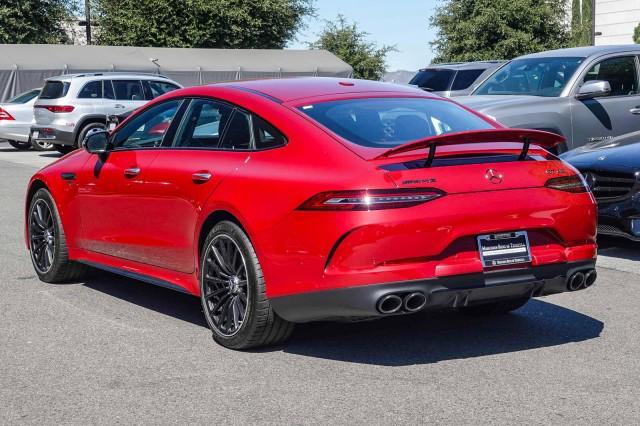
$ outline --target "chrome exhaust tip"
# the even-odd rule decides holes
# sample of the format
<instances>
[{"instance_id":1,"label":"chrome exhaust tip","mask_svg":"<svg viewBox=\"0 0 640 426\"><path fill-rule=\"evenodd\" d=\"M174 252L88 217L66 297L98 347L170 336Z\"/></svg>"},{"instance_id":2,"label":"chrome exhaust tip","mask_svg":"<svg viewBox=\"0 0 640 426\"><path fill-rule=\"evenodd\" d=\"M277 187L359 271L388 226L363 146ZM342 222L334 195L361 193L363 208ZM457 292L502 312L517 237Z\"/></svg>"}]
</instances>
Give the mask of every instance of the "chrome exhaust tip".
<instances>
[{"instance_id":1,"label":"chrome exhaust tip","mask_svg":"<svg viewBox=\"0 0 640 426\"><path fill-rule=\"evenodd\" d=\"M595 269L591 270L585 274L585 280L584 287L587 288L594 284L597 278L597 273Z\"/></svg>"},{"instance_id":2,"label":"chrome exhaust tip","mask_svg":"<svg viewBox=\"0 0 640 426\"><path fill-rule=\"evenodd\" d=\"M583 285L585 282L585 277L584 273L580 272L577 272L569 278L567 286L568 290L573 291L579 290Z\"/></svg>"},{"instance_id":3,"label":"chrome exhaust tip","mask_svg":"<svg viewBox=\"0 0 640 426\"><path fill-rule=\"evenodd\" d=\"M422 309L426 304L426 298L424 294L420 292L414 292L409 294L404 297L403 305L404 309L408 312L416 312Z\"/></svg>"},{"instance_id":4,"label":"chrome exhaust tip","mask_svg":"<svg viewBox=\"0 0 640 426\"><path fill-rule=\"evenodd\" d=\"M399 311L403 305L403 300L397 295L393 294L389 294L380 298L377 303L377 309L380 313L385 314L391 314L395 313Z\"/></svg>"}]
</instances>

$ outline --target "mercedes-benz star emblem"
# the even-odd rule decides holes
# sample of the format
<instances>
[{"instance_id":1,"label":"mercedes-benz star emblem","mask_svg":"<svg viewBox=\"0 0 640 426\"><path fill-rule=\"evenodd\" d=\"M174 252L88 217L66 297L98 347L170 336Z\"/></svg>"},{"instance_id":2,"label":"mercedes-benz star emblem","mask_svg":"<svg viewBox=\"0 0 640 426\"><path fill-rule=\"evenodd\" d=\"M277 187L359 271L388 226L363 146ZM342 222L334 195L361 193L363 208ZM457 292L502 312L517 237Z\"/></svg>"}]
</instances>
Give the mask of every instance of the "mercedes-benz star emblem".
<instances>
[{"instance_id":1,"label":"mercedes-benz star emblem","mask_svg":"<svg viewBox=\"0 0 640 426\"><path fill-rule=\"evenodd\" d=\"M498 184L502 183L503 179L503 175L499 172L494 169L489 169L486 171L485 178L490 182L494 184Z\"/></svg>"}]
</instances>

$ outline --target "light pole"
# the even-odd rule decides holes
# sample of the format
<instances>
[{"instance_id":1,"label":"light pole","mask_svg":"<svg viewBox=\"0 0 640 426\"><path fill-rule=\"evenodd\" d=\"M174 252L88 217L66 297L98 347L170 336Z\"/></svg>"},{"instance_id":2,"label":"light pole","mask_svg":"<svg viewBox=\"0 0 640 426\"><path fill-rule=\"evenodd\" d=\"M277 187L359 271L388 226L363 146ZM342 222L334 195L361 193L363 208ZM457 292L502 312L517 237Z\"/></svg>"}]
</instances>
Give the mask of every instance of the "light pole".
<instances>
[{"instance_id":1,"label":"light pole","mask_svg":"<svg viewBox=\"0 0 640 426\"><path fill-rule=\"evenodd\" d=\"M91 27L90 6L90 0L86 0L84 1L85 5L85 10L86 30L87 44L90 45L91 43Z\"/></svg>"}]
</instances>

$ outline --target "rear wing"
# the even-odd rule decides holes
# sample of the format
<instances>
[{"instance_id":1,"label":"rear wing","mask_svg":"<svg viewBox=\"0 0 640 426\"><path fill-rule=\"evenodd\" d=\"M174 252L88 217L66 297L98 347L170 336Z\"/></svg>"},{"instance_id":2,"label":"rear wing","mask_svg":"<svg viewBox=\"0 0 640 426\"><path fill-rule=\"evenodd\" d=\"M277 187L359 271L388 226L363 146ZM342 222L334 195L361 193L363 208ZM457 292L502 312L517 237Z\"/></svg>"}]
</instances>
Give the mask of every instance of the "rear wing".
<instances>
[{"instance_id":1,"label":"rear wing","mask_svg":"<svg viewBox=\"0 0 640 426\"><path fill-rule=\"evenodd\" d=\"M396 155L421 149L429 148L428 158L425 163L425 167L430 166L435 157L437 146L446 146L479 143L510 142L519 142L524 144L519 156L519 160L525 160L531 143L544 148L552 148L565 141L563 136L544 131L522 129L500 128L498 129L476 130L443 134L404 144L390 149L377 156L376 159L387 158Z\"/></svg>"}]
</instances>

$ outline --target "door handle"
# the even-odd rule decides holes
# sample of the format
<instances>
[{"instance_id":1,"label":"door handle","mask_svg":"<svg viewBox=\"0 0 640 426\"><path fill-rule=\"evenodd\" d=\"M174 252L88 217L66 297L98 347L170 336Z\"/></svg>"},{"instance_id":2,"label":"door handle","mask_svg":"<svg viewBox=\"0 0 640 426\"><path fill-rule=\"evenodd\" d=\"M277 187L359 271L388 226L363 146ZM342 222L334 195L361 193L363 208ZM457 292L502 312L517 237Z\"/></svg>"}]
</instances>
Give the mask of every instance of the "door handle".
<instances>
[{"instance_id":1,"label":"door handle","mask_svg":"<svg viewBox=\"0 0 640 426\"><path fill-rule=\"evenodd\" d=\"M125 105L121 104L115 104L114 107L117 108L125 108Z\"/></svg>"},{"instance_id":2,"label":"door handle","mask_svg":"<svg viewBox=\"0 0 640 426\"><path fill-rule=\"evenodd\" d=\"M63 180L70 181L77 179L75 173L71 172L63 172L61 173L61 177Z\"/></svg>"},{"instance_id":3,"label":"door handle","mask_svg":"<svg viewBox=\"0 0 640 426\"><path fill-rule=\"evenodd\" d=\"M636 115L640 115L640 106L636 106L636 107L630 109L629 112L632 114Z\"/></svg>"},{"instance_id":4,"label":"door handle","mask_svg":"<svg viewBox=\"0 0 640 426\"><path fill-rule=\"evenodd\" d=\"M207 182L211 179L212 175L210 172L206 171L200 171L202 172L197 172L192 174L192 179L194 183L203 183Z\"/></svg>"},{"instance_id":5,"label":"door handle","mask_svg":"<svg viewBox=\"0 0 640 426\"><path fill-rule=\"evenodd\" d=\"M124 170L124 173L125 177L130 178L136 177L140 172L142 170L139 168L135 167L133 168L129 168Z\"/></svg>"}]
</instances>

